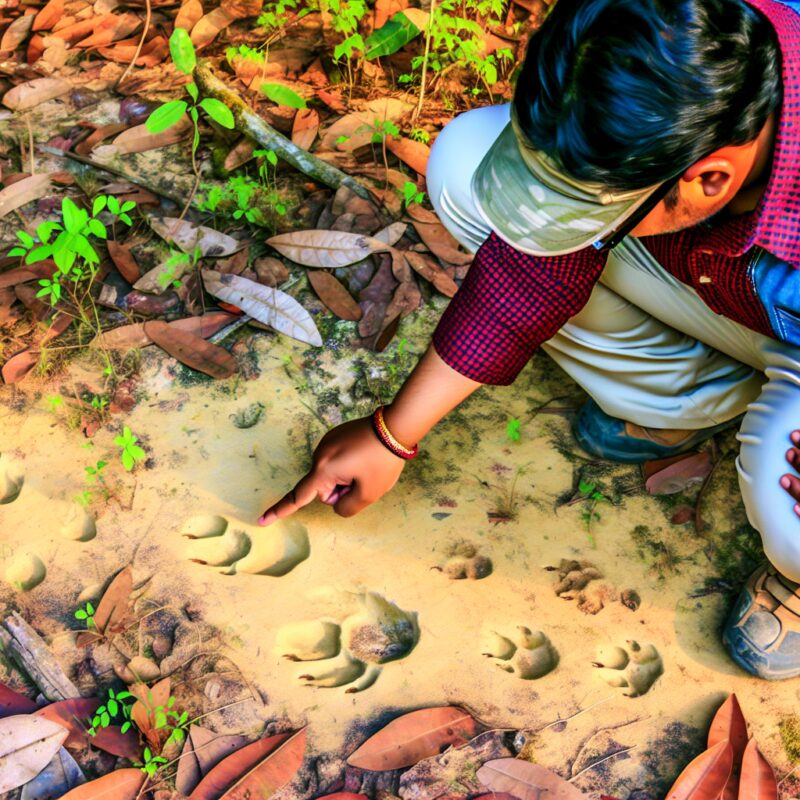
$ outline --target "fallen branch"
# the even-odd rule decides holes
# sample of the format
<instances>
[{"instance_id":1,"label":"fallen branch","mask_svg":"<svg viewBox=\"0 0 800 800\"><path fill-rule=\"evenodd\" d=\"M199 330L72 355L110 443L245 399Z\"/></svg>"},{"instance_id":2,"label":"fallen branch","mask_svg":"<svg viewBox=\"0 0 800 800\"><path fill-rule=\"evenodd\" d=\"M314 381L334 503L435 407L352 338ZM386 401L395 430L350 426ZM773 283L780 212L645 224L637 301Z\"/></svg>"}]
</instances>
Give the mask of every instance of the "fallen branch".
<instances>
[{"instance_id":1,"label":"fallen branch","mask_svg":"<svg viewBox=\"0 0 800 800\"><path fill-rule=\"evenodd\" d=\"M224 103L233 114L236 129L257 142L260 146L274 151L277 156L317 182L335 189L345 185L360 197L367 200L372 199L366 187L337 168L325 162L296 145L289 139L277 131L251 110L240 96L217 78L206 64L201 62L194 70L194 79L202 94L216 99Z\"/></svg>"},{"instance_id":2,"label":"fallen branch","mask_svg":"<svg viewBox=\"0 0 800 800\"><path fill-rule=\"evenodd\" d=\"M80 692L64 673L44 641L25 621L17 612L13 612L0 624L0 645L33 681L48 700L57 701L80 697Z\"/></svg>"}]
</instances>

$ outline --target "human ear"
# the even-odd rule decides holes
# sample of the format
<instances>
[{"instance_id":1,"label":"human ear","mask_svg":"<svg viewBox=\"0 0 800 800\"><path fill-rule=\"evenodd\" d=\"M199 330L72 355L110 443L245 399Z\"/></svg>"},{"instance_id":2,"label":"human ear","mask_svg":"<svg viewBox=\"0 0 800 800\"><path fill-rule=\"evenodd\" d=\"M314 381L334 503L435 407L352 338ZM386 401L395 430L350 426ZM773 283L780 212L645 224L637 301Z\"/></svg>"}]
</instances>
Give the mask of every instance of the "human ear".
<instances>
[{"instance_id":1,"label":"human ear","mask_svg":"<svg viewBox=\"0 0 800 800\"><path fill-rule=\"evenodd\" d=\"M699 187L702 191L703 196L711 198L724 195L731 187L735 179L737 170L735 164L727 158L712 155L697 162L687 169L682 176L682 180L695 184L699 178Z\"/></svg>"}]
</instances>

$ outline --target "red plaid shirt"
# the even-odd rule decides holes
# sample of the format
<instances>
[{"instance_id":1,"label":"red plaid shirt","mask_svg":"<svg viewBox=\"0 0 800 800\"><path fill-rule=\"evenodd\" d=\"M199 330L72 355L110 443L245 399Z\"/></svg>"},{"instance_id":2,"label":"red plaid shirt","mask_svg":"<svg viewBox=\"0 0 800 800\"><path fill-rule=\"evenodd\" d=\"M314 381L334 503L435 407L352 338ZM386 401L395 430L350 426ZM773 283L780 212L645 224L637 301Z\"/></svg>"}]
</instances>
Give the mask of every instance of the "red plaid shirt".
<instances>
[{"instance_id":1,"label":"red plaid shirt","mask_svg":"<svg viewBox=\"0 0 800 800\"><path fill-rule=\"evenodd\" d=\"M459 291L446 309L433 335L433 346L440 357L456 371L482 384L510 385L536 350L585 305L604 268L607 254L590 248L562 256L536 257L518 251L493 233L482 244ZM770 181L756 210L723 222L701 224L677 233L646 237L639 240L668 271L696 290L712 311L775 339L766 313L747 274L752 248L757 246L800 268L800 14L774 0L747 0L770 20L776 31L782 52L783 102L778 123Z\"/></svg>"}]
</instances>

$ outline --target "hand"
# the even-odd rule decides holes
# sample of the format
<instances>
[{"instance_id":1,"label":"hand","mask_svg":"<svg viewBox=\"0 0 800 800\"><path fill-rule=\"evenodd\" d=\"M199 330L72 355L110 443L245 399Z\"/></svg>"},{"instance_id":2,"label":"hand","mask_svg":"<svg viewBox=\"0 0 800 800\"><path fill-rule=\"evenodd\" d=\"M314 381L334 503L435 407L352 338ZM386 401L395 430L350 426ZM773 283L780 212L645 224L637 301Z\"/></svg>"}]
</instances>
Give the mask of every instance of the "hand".
<instances>
[{"instance_id":1,"label":"hand","mask_svg":"<svg viewBox=\"0 0 800 800\"><path fill-rule=\"evenodd\" d=\"M372 427L371 418L366 417L339 425L326 433L316 447L311 471L284 497L266 510L259 520L260 525L265 526L288 516L317 498L334 507L336 513L344 517L353 516L385 494L397 481L405 464L405 460L390 452L378 439Z\"/></svg>"},{"instance_id":2,"label":"hand","mask_svg":"<svg viewBox=\"0 0 800 800\"><path fill-rule=\"evenodd\" d=\"M782 476L780 480L781 485L796 502L794 506L795 513L800 517L800 479L795 475L786 473ZM794 446L786 452L786 461L798 472L800 472L800 430L795 430L790 434L790 438Z\"/></svg>"}]
</instances>

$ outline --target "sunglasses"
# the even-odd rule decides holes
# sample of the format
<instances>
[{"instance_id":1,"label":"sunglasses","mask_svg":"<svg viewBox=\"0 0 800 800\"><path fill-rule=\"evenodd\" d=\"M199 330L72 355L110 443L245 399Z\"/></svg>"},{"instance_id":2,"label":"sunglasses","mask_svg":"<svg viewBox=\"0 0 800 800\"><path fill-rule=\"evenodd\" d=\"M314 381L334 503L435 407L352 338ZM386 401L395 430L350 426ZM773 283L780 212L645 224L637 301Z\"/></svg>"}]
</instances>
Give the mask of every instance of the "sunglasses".
<instances>
[{"instance_id":1,"label":"sunglasses","mask_svg":"<svg viewBox=\"0 0 800 800\"><path fill-rule=\"evenodd\" d=\"M606 251L613 249L634 229L677 184L681 177L683 171L676 176L664 182L628 217L622 221L618 227L608 233L605 237L594 242L593 245L597 250Z\"/></svg>"}]
</instances>

